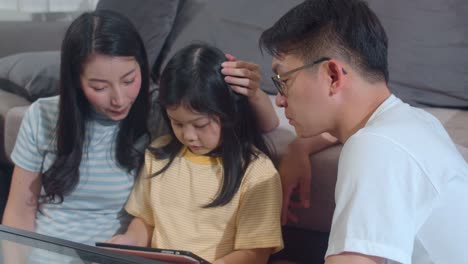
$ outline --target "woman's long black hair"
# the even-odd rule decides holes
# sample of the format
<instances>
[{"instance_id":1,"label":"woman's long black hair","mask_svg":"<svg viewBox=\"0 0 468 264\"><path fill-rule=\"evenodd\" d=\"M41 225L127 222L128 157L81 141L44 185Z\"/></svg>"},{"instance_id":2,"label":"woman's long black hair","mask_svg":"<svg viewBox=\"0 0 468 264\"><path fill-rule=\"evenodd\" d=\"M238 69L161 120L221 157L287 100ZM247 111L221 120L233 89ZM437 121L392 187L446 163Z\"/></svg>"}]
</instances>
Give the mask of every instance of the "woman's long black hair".
<instances>
[{"instance_id":1,"label":"woman's long black hair","mask_svg":"<svg viewBox=\"0 0 468 264\"><path fill-rule=\"evenodd\" d=\"M116 151L115 156L119 165L129 171L138 170L143 161L143 153L135 148L134 143L143 136L148 135L147 123L150 104L149 99L149 70L146 53L142 39L130 21L123 16L111 11L101 10L82 14L73 21L66 32L61 48L59 113L56 130L57 157L49 169L42 174L42 183L45 191L44 202L63 202L64 196L74 190L80 179L79 166L82 160L83 150L86 145L85 126L91 112L91 106L84 94L81 86L80 77L83 71L83 65L91 54L98 54L112 56L127 56L134 57L140 67L142 80L140 91L126 118L120 122L116 143Z\"/></svg>"},{"instance_id":2,"label":"woman's long black hair","mask_svg":"<svg viewBox=\"0 0 468 264\"><path fill-rule=\"evenodd\" d=\"M223 167L223 184L218 196L204 207L212 207L221 206L229 203L238 190L244 175L251 161L257 158L260 151L270 157L271 153L261 133L255 113L246 96L235 93L225 81L221 69L221 63L226 60L223 52L218 49L205 44L192 44L177 52L167 65L161 74L158 101L164 118L170 130L172 138L168 144L159 148L150 148L151 153L158 159L168 159L168 163L159 171L154 174L157 175L165 171L171 164L183 147L182 143L177 140L171 127L169 118L165 109L175 106L186 106L195 111L214 117L218 117L221 127L221 141L220 146L208 155L221 157Z\"/></svg>"}]
</instances>

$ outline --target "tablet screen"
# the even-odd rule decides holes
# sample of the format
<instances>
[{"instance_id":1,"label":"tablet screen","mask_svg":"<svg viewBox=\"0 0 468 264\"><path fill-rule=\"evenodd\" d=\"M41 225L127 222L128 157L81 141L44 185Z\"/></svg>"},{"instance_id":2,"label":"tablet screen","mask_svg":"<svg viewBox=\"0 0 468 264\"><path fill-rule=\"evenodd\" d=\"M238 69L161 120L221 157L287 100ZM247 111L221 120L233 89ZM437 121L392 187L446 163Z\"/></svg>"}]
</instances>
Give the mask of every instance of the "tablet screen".
<instances>
[{"instance_id":1,"label":"tablet screen","mask_svg":"<svg viewBox=\"0 0 468 264\"><path fill-rule=\"evenodd\" d=\"M134 246L118 244L100 242L96 242L95 245L101 248L117 252L129 254L152 259L167 261L174 263L187 264L209 264L209 262L191 252L187 251L180 250L164 249Z\"/></svg>"}]
</instances>

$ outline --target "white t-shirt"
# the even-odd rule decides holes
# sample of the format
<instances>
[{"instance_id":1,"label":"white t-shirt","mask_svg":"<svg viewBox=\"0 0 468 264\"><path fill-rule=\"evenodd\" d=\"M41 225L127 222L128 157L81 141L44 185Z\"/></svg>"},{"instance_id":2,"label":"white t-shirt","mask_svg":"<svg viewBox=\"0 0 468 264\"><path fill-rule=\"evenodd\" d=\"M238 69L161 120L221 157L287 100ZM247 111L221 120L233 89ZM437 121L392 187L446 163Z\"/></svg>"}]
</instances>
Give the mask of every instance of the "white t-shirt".
<instances>
[{"instance_id":1,"label":"white t-shirt","mask_svg":"<svg viewBox=\"0 0 468 264\"><path fill-rule=\"evenodd\" d=\"M423 110L412 107L392 95L375 111L365 126L356 133L345 143L340 157L335 194L336 202L328 248L326 256L348 252L352 252L381 257L385 259L384 263L421 263L451 264L468 263L468 166L445 130L437 119Z\"/></svg>"}]
</instances>

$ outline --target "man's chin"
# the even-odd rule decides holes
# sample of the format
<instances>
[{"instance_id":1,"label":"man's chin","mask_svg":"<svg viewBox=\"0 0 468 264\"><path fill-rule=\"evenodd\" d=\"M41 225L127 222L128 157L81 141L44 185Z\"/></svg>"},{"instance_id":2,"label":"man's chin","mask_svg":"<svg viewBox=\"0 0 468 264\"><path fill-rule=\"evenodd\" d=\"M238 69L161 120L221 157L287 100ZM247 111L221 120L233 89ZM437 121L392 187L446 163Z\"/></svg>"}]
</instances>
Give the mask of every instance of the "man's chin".
<instances>
[{"instance_id":1,"label":"man's chin","mask_svg":"<svg viewBox=\"0 0 468 264\"><path fill-rule=\"evenodd\" d=\"M314 137L319 135L323 133L322 132L314 131L309 131L299 128L295 127L295 130L297 137L305 138Z\"/></svg>"}]
</instances>

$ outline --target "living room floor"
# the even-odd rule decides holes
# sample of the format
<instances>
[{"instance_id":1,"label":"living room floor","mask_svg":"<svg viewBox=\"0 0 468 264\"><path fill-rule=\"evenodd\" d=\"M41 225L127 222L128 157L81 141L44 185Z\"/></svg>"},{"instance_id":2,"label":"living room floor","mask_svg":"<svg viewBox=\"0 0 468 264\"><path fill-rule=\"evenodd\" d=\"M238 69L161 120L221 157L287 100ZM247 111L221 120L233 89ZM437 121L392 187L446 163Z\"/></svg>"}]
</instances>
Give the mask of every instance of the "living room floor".
<instances>
[{"instance_id":1,"label":"living room floor","mask_svg":"<svg viewBox=\"0 0 468 264\"><path fill-rule=\"evenodd\" d=\"M10 183L11 183L11 176L12 170L11 166L6 165L4 164L0 164L0 223L3 216L3 212L5 207L8 196Z\"/></svg>"},{"instance_id":2,"label":"living room floor","mask_svg":"<svg viewBox=\"0 0 468 264\"><path fill-rule=\"evenodd\" d=\"M283 236L285 243L285 249L272 256L271 260L287 260L292 261L297 264L324 264L324 258L328 245L329 232L321 232L315 231L292 227L285 227L283 230ZM287 241L294 241L294 245L289 245Z\"/></svg>"}]
</instances>

